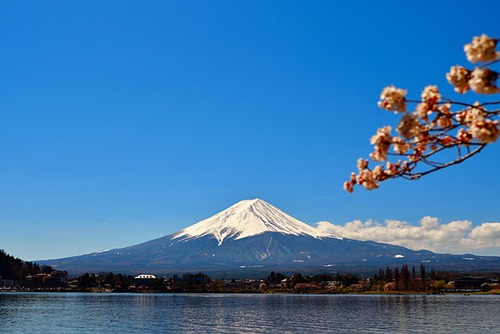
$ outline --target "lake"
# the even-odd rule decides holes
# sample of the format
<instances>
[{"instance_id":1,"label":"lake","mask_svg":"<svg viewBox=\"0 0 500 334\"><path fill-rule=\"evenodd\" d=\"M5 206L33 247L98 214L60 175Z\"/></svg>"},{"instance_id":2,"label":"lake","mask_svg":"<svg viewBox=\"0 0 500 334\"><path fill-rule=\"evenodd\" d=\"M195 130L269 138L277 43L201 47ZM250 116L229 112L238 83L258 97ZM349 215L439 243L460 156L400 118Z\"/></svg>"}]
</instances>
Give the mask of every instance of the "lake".
<instances>
[{"instance_id":1,"label":"lake","mask_svg":"<svg viewBox=\"0 0 500 334\"><path fill-rule=\"evenodd\" d=\"M500 333L500 296L486 295L279 295L257 294L157 294L71 293L0 293L0 333L215 333L436 333Z\"/></svg>"}]
</instances>

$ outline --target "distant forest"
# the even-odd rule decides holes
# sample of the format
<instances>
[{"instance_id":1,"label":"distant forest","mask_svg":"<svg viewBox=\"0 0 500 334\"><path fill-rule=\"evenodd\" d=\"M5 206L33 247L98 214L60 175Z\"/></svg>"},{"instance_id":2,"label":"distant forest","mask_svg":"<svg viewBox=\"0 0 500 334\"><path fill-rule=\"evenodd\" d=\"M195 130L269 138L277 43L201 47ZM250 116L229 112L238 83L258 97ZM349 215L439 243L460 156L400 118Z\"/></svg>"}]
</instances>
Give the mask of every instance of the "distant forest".
<instances>
[{"instance_id":1,"label":"distant forest","mask_svg":"<svg viewBox=\"0 0 500 334\"><path fill-rule=\"evenodd\" d=\"M14 280L18 282L24 282L27 275L35 275L41 273L50 273L54 270L49 266L40 266L37 264L32 262L24 261L18 258L16 258L8 254L3 250L0 249L0 278L5 279Z\"/></svg>"}]
</instances>

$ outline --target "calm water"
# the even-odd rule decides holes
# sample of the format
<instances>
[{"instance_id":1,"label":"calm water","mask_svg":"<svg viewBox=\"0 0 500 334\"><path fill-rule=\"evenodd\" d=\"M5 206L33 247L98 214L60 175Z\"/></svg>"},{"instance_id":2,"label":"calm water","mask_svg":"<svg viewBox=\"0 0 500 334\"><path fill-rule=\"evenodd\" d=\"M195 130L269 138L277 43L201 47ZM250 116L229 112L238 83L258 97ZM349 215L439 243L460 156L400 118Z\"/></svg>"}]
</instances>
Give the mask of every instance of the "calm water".
<instances>
[{"instance_id":1,"label":"calm water","mask_svg":"<svg viewBox=\"0 0 500 334\"><path fill-rule=\"evenodd\" d=\"M421 295L403 296L365 295L251 295L229 294L97 294L75 293L0 293L0 333L203 333L353 333L500 333L500 296L474 296L456 295L434 296Z\"/></svg>"}]
</instances>

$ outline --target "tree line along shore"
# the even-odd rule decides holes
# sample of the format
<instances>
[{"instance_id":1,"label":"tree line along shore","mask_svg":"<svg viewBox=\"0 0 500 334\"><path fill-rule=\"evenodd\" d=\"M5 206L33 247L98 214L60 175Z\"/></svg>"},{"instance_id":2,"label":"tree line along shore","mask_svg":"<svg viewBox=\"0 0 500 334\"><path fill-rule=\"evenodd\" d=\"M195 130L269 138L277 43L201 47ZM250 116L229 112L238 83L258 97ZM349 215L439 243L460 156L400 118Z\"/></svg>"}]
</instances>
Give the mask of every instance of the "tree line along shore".
<instances>
[{"instance_id":1,"label":"tree line along shore","mask_svg":"<svg viewBox=\"0 0 500 334\"><path fill-rule=\"evenodd\" d=\"M55 270L49 266L40 266L35 263L20 260L0 250L0 291L49 291L88 292L158 292L229 293L301 293L324 294L349 293L445 293L455 292L500 294L499 273L459 273L428 270L423 263L417 268L406 265L382 268L377 273L370 276L359 277L352 273L322 273L311 275L303 275L299 272L290 274L271 271L266 278L242 279L214 279L203 273L189 273L167 276L158 276L151 274L131 275L107 272L101 273L87 273L69 278L67 272Z\"/></svg>"}]
</instances>

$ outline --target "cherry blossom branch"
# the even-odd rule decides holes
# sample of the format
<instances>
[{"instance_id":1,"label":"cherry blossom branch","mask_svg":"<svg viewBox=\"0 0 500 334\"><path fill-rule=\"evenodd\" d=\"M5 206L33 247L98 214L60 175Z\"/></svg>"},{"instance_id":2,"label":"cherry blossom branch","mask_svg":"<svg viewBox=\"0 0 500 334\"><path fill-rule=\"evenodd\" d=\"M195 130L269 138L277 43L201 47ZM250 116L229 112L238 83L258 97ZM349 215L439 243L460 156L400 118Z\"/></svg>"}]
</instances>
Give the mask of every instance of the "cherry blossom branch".
<instances>
[{"instance_id":1,"label":"cherry blossom branch","mask_svg":"<svg viewBox=\"0 0 500 334\"><path fill-rule=\"evenodd\" d=\"M486 145L487 144L479 144L479 146L474 150L462 157L460 157L455 160L433 168L423 172L412 174L410 178L411 180L415 180L419 179L423 176L451 166L459 164L480 152Z\"/></svg>"},{"instance_id":2,"label":"cherry blossom branch","mask_svg":"<svg viewBox=\"0 0 500 334\"><path fill-rule=\"evenodd\" d=\"M374 146L374 152L369 155L374 162L385 162L385 166L380 164L370 169L368 160L359 157L357 163L358 173L352 173L349 181L344 183L344 189L352 193L354 185L361 185L370 190L378 188L381 181L396 178L415 180L429 174L461 163L482 151L487 145L496 141L500 135L499 119L500 109L486 110L491 106L500 105L500 101L494 101L471 104L442 97L437 86L427 86L422 92L420 100L406 99L407 90L390 86L383 89L378 107L403 115L396 129L397 135L393 135L391 126L380 127L370 141ZM453 66L446 76L449 83L453 85L457 93L464 94L470 90L478 94L499 94L500 90L496 83L500 74L487 67L500 62L500 54L495 48L500 40L483 35L473 39L472 43L465 45L464 50L470 63L483 63L472 71L458 65ZM407 105L411 103L417 104L413 112L407 111ZM455 150L454 159L443 153ZM389 157L400 158L397 162L389 162ZM388 152L392 148L393 152Z\"/></svg>"}]
</instances>

